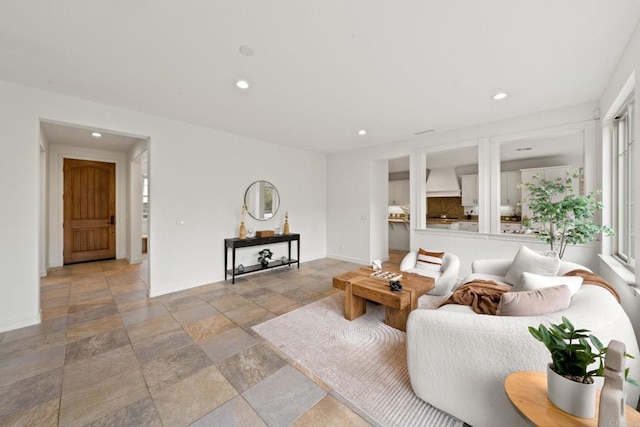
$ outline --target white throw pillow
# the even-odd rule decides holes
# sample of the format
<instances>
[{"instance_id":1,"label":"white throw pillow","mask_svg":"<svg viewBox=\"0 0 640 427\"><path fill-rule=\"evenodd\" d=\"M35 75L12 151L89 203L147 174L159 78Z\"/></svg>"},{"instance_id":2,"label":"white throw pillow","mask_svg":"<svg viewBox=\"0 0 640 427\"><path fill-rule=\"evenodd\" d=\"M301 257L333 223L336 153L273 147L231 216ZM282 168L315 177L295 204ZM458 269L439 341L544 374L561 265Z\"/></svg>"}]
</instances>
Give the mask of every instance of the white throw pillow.
<instances>
[{"instance_id":1,"label":"white throw pillow","mask_svg":"<svg viewBox=\"0 0 640 427\"><path fill-rule=\"evenodd\" d=\"M510 284L514 285L520 282L522 273L529 272L546 276L556 276L560 267L561 261L555 252L542 254L531 249L523 245L516 255L505 277L505 281Z\"/></svg>"},{"instance_id":2,"label":"white throw pillow","mask_svg":"<svg viewBox=\"0 0 640 427\"><path fill-rule=\"evenodd\" d=\"M583 278L576 276L545 276L527 272L523 272L521 276L521 280L512 287L512 292L532 291L544 288L562 285L567 285L572 296L576 294L580 288L583 282Z\"/></svg>"}]
</instances>

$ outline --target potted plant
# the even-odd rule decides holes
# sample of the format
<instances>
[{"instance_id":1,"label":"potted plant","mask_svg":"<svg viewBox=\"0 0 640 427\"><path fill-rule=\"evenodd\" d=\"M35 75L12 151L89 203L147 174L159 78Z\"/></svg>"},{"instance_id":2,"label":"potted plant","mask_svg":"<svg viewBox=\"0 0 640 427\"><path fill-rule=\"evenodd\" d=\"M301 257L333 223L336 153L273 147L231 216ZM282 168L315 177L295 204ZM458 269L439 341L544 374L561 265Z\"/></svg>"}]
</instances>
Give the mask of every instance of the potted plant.
<instances>
[{"instance_id":1,"label":"potted plant","mask_svg":"<svg viewBox=\"0 0 640 427\"><path fill-rule=\"evenodd\" d=\"M272 251L269 249L262 249L258 254L258 260L262 266L263 268L268 266L269 262L273 255Z\"/></svg>"},{"instance_id":2,"label":"potted plant","mask_svg":"<svg viewBox=\"0 0 640 427\"><path fill-rule=\"evenodd\" d=\"M593 222L595 212L604 206L595 197L601 192L597 191L584 195L573 194L572 180L581 178L581 172L577 171L563 178L559 177L552 180L544 180L538 174L534 178L534 182L521 183L521 187L530 194L526 201L533 215L525 219L524 216L522 223L526 228L541 227L538 231L537 237L549 244L551 249L557 252L561 259L568 244L579 244L591 242L596 239L599 233L613 235L612 229L607 226L597 224Z\"/></svg>"},{"instance_id":3,"label":"potted plant","mask_svg":"<svg viewBox=\"0 0 640 427\"><path fill-rule=\"evenodd\" d=\"M602 377L604 372L604 356L607 350L596 336L591 335L589 330L583 329L576 329L564 315L561 323L557 325L551 324L549 329L540 323L539 328L529 327L529 331L534 337L545 345L551 354L552 361L547 367L547 393L550 400L558 407L564 411L582 418L592 418L595 413L595 401L596 389L594 381L594 377L598 376ZM628 366L625 370L625 378L629 383L638 386L636 381L628 377L629 370ZM594 362L598 362L596 369L589 369ZM625 353L628 358L634 357Z\"/></svg>"}]
</instances>

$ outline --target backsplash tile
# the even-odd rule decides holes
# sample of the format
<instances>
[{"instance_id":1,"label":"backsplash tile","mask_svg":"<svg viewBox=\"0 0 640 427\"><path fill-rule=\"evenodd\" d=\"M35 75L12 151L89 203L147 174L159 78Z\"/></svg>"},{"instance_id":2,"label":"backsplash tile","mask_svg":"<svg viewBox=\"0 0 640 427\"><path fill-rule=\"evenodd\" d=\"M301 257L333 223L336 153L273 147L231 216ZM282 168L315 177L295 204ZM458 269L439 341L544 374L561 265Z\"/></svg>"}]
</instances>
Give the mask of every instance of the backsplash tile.
<instances>
[{"instance_id":1,"label":"backsplash tile","mask_svg":"<svg viewBox=\"0 0 640 427\"><path fill-rule=\"evenodd\" d=\"M427 200L427 217L435 217L443 215L452 218L458 218L462 219L465 215L464 208L461 203L463 199L460 197L429 197Z\"/></svg>"}]
</instances>

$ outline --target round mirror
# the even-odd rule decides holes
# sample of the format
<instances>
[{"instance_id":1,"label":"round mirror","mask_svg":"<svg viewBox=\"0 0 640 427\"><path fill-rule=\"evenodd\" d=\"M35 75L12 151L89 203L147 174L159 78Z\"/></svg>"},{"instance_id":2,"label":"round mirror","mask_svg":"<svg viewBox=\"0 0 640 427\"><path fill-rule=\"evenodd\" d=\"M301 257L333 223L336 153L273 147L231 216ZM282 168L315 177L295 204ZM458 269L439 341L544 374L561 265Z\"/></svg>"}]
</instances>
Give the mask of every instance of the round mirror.
<instances>
[{"instance_id":1,"label":"round mirror","mask_svg":"<svg viewBox=\"0 0 640 427\"><path fill-rule=\"evenodd\" d=\"M267 220L274 216L278 210L280 202L279 198L279 194L276 188L270 182L264 181L256 181L249 186L245 193L244 201L247 211L252 218L259 220Z\"/></svg>"}]
</instances>

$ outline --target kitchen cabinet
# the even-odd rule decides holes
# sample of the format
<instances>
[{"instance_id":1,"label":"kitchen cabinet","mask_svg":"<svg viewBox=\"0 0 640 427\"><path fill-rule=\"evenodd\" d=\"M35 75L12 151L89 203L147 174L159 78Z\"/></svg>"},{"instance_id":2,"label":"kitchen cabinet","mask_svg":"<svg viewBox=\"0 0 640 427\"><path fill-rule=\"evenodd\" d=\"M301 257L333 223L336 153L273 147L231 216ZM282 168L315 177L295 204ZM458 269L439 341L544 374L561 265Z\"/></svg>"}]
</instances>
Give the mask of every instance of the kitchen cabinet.
<instances>
[{"instance_id":1,"label":"kitchen cabinet","mask_svg":"<svg viewBox=\"0 0 640 427\"><path fill-rule=\"evenodd\" d=\"M474 175L461 175L462 189L462 206L474 206L478 205L478 174Z\"/></svg>"},{"instance_id":2,"label":"kitchen cabinet","mask_svg":"<svg viewBox=\"0 0 640 427\"><path fill-rule=\"evenodd\" d=\"M519 187L521 180L522 173L519 171L513 171L509 172L501 172L501 205L510 205L514 206L521 201L521 190Z\"/></svg>"},{"instance_id":3,"label":"kitchen cabinet","mask_svg":"<svg viewBox=\"0 0 640 427\"><path fill-rule=\"evenodd\" d=\"M500 231L503 233L520 233L522 228L521 224L519 223L501 223L500 227Z\"/></svg>"},{"instance_id":4,"label":"kitchen cabinet","mask_svg":"<svg viewBox=\"0 0 640 427\"><path fill-rule=\"evenodd\" d=\"M449 223L432 223L428 222L426 226L427 229L443 229L450 230L451 228L451 224Z\"/></svg>"},{"instance_id":5,"label":"kitchen cabinet","mask_svg":"<svg viewBox=\"0 0 640 427\"><path fill-rule=\"evenodd\" d=\"M389 223L388 237L388 241L389 249L407 251L409 251L410 247L410 233L409 222L399 222L401 220L394 221L390 220Z\"/></svg>"},{"instance_id":6,"label":"kitchen cabinet","mask_svg":"<svg viewBox=\"0 0 640 427\"><path fill-rule=\"evenodd\" d=\"M478 222L471 222L461 221L457 224L459 224L459 230L462 231L478 232L479 230L479 226Z\"/></svg>"},{"instance_id":7,"label":"kitchen cabinet","mask_svg":"<svg viewBox=\"0 0 640 427\"><path fill-rule=\"evenodd\" d=\"M401 205L405 203L409 204L410 200L409 180L397 180L393 181L389 181L388 190L389 201L389 205Z\"/></svg>"},{"instance_id":8,"label":"kitchen cabinet","mask_svg":"<svg viewBox=\"0 0 640 427\"><path fill-rule=\"evenodd\" d=\"M575 170L572 166L569 165L565 166L541 168L521 169L521 180L523 183L530 182L538 182L533 178L538 175L545 180L553 180L558 177L563 178L567 177L567 173L571 173ZM523 187L522 192L522 216L532 217L532 212L528 205L527 201L529 196L528 192ZM573 180L572 186L574 194L579 194L580 184L578 180ZM551 200L553 201L559 201L565 195L558 195Z\"/></svg>"}]
</instances>

